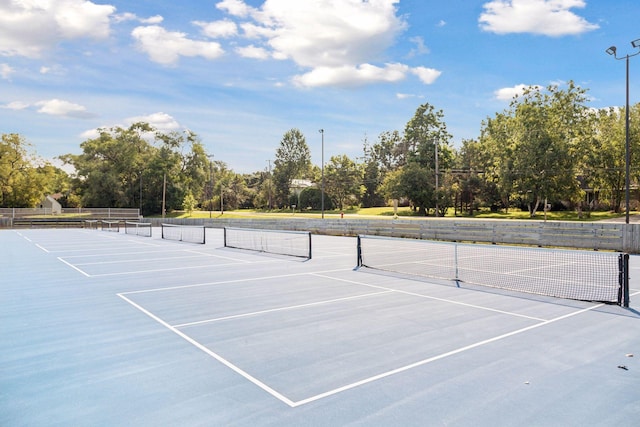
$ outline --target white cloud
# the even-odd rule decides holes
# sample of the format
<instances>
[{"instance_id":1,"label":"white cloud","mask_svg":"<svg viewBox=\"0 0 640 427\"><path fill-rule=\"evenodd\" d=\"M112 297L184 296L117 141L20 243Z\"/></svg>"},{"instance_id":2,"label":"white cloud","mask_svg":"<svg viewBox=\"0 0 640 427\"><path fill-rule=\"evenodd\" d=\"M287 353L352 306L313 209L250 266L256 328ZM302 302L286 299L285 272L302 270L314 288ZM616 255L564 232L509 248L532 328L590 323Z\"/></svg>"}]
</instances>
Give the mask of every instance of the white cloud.
<instances>
[{"instance_id":1,"label":"white cloud","mask_svg":"<svg viewBox=\"0 0 640 427\"><path fill-rule=\"evenodd\" d=\"M267 45L276 52L291 59L299 65L307 67L330 67L361 64L381 57L387 48L394 44L396 36L406 29L407 25L405 21L396 15L395 5L399 0L380 0L365 2L354 0L332 1L333 0L300 1L266 0L259 14L255 14L258 26L262 27L264 36L268 36Z\"/></svg>"},{"instance_id":2,"label":"white cloud","mask_svg":"<svg viewBox=\"0 0 640 427\"><path fill-rule=\"evenodd\" d=\"M252 10L252 8L247 5L241 0L224 0L216 4L216 8L226 12L233 16L240 17L245 17L249 15Z\"/></svg>"},{"instance_id":3,"label":"white cloud","mask_svg":"<svg viewBox=\"0 0 640 427\"><path fill-rule=\"evenodd\" d=\"M264 27L251 23L244 22L246 23L239 24L243 32L243 37L250 39L259 39L263 38L268 39L272 35L272 31Z\"/></svg>"},{"instance_id":4,"label":"white cloud","mask_svg":"<svg viewBox=\"0 0 640 427\"><path fill-rule=\"evenodd\" d=\"M104 39L108 37L110 33L110 25L109 18L115 11L115 7L110 5L101 5L95 4L89 1L69 0L56 1L50 0L52 5L57 5L55 16L59 31L65 39L71 39L87 37L98 39Z\"/></svg>"},{"instance_id":5,"label":"white cloud","mask_svg":"<svg viewBox=\"0 0 640 427\"><path fill-rule=\"evenodd\" d=\"M45 65L41 66L39 70L40 74L47 75L63 75L66 73L66 69L62 66L58 64L54 64L49 66Z\"/></svg>"},{"instance_id":6,"label":"white cloud","mask_svg":"<svg viewBox=\"0 0 640 427\"><path fill-rule=\"evenodd\" d=\"M130 21L134 21L138 20L138 18L136 14L128 12L123 13L114 15L113 20L117 23Z\"/></svg>"},{"instance_id":7,"label":"white cloud","mask_svg":"<svg viewBox=\"0 0 640 427\"><path fill-rule=\"evenodd\" d=\"M422 37L416 36L418 37L413 37L409 39L410 41L416 45L413 49L409 52L408 57L413 57L419 55L427 54L430 52L429 48L425 46L424 40Z\"/></svg>"},{"instance_id":8,"label":"white cloud","mask_svg":"<svg viewBox=\"0 0 640 427\"><path fill-rule=\"evenodd\" d=\"M226 38L238 35L238 28L235 22L228 20L221 20L219 21L210 22L194 21L193 24L202 28L202 33L206 36L212 38Z\"/></svg>"},{"instance_id":9,"label":"white cloud","mask_svg":"<svg viewBox=\"0 0 640 427\"><path fill-rule=\"evenodd\" d=\"M552 36L574 35L597 29L599 25L590 23L570 10L574 8L583 8L587 5L584 0L494 0L484 4L485 12L480 15L479 22L482 30L499 34L518 33L531 33Z\"/></svg>"},{"instance_id":10,"label":"white cloud","mask_svg":"<svg viewBox=\"0 0 640 427\"><path fill-rule=\"evenodd\" d=\"M161 15L157 15L147 18L141 18L140 21L141 23L151 25L162 23L164 19Z\"/></svg>"},{"instance_id":11,"label":"white cloud","mask_svg":"<svg viewBox=\"0 0 640 427\"><path fill-rule=\"evenodd\" d=\"M236 48L236 52L241 56L247 58L258 59L262 60L270 58L270 53L266 49L252 45L248 45L250 46Z\"/></svg>"},{"instance_id":12,"label":"white cloud","mask_svg":"<svg viewBox=\"0 0 640 427\"><path fill-rule=\"evenodd\" d=\"M368 64L362 64L358 66L354 66L346 65L338 67L317 67L305 74L294 77L293 81L297 86L312 87L317 87L334 85L341 86L351 86L385 82L397 82L403 80L406 76L409 68L406 64L386 64L384 68Z\"/></svg>"},{"instance_id":13,"label":"white cloud","mask_svg":"<svg viewBox=\"0 0 640 427\"><path fill-rule=\"evenodd\" d=\"M107 130L114 128L127 128L136 123L147 123L157 130L163 132L169 132L183 129L182 125L179 124L175 118L168 114L163 112L158 112L146 115L134 116L124 119L124 124L119 124L105 125L98 128L90 129L83 132L79 135L82 139L95 139L99 137L101 129ZM152 133L143 133L142 136L152 141L155 135Z\"/></svg>"},{"instance_id":14,"label":"white cloud","mask_svg":"<svg viewBox=\"0 0 640 427\"><path fill-rule=\"evenodd\" d=\"M114 15L114 21L117 23L131 21L135 21L139 22L143 24L152 25L158 24L163 22L164 18L160 15L156 15L148 18L140 18L135 13L126 12L125 13Z\"/></svg>"},{"instance_id":15,"label":"white cloud","mask_svg":"<svg viewBox=\"0 0 640 427\"><path fill-rule=\"evenodd\" d=\"M83 139L85 140L92 139L97 139L100 135L100 133L98 129L91 129L81 133L79 136Z\"/></svg>"},{"instance_id":16,"label":"white cloud","mask_svg":"<svg viewBox=\"0 0 640 427\"><path fill-rule=\"evenodd\" d=\"M18 101L15 101L10 103L3 106L2 107L2 108L14 110L21 110L29 108L30 104Z\"/></svg>"},{"instance_id":17,"label":"white cloud","mask_svg":"<svg viewBox=\"0 0 640 427\"><path fill-rule=\"evenodd\" d=\"M201 56L207 59L215 59L221 56L224 52L220 44L216 42L192 40L187 38L186 34L179 32L170 32L159 26L146 26L135 28L132 33L138 44L139 49L148 54L152 61L167 65L175 64L179 60L180 56L191 57Z\"/></svg>"},{"instance_id":18,"label":"white cloud","mask_svg":"<svg viewBox=\"0 0 640 427\"><path fill-rule=\"evenodd\" d=\"M401 93L397 93L396 96L398 99L402 100L407 99L418 98L422 98L424 97L420 95Z\"/></svg>"},{"instance_id":19,"label":"white cloud","mask_svg":"<svg viewBox=\"0 0 640 427\"><path fill-rule=\"evenodd\" d=\"M521 96L525 91L529 89L538 90L542 89L542 86L536 85L530 85L520 84L513 87L497 89L494 93L496 99L504 101L508 101L512 100L516 96Z\"/></svg>"},{"instance_id":20,"label":"white cloud","mask_svg":"<svg viewBox=\"0 0 640 427\"><path fill-rule=\"evenodd\" d=\"M172 116L166 113L162 112L159 112L147 115L130 117L125 119L125 122L129 125L140 122L147 123L149 124L158 130L164 132L179 130L182 126Z\"/></svg>"},{"instance_id":21,"label":"white cloud","mask_svg":"<svg viewBox=\"0 0 640 427\"><path fill-rule=\"evenodd\" d=\"M349 86L385 82L396 82L404 79L411 73L416 75L425 83L433 82L439 72L422 67L413 69L403 64L375 65L385 57L386 50L396 42L396 38L408 27L402 16L397 15L396 6L400 0L338 0L295 1L291 0L265 0L259 9L252 8L240 0L224 0L216 6L234 16L248 18L239 24L243 37L256 41L250 45L235 49L242 56L263 59L270 57L278 60L288 59L307 71L292 78L296 86ZM413 38L416 48L410 55L429 52L422 38Z\"/></svg>"},{"instance_id":22,"label":"white cloud","mask_svg":"<svg viewBox=\"0 0 640 427\"><path fill-rule=\"evenodd\" d=\"M0 77L2 77L2 79L9 80L11 75L16 71L9 65L5 63L1 63L3 64L0 64Z\"/></svg>"},{"instance_id":23,"label":"white cloud","mask_svg":"<svg viewBox=\"0 0 640 427\"><path fill-rule=\"evenodd\" d=\"M58 116L78 118L88 118L96 116L88 112L84 106L63 100L55 99L49 100L37 101L34 105L40 109L36 110L40 113Z\"/></svg>"},{"instance_id":24,"label":"white cloud","mask_svg":"<svg viewBox=\"0 0 640 427\"><path fill-rule=\"evenodd\" d=\"M82 38L105 39L110 35L110 17L115 11L115 7L110 5L101 5L85 0L40 0L36 1L0 1L0 56L15 56L38 57L61 41Z\"/></svg>"},{"instance_id":25,"label":"white cloud","mask_svg":"<svg viewBox=\"0 0 640 427\"><path fill-rule=\"evenodd\" d=\"M441 71L436 70L431 68L421 67L416 67L411 69L411 73L415 75L425 84L431 84L442 74Z\"/></svg>"}]
</instances>

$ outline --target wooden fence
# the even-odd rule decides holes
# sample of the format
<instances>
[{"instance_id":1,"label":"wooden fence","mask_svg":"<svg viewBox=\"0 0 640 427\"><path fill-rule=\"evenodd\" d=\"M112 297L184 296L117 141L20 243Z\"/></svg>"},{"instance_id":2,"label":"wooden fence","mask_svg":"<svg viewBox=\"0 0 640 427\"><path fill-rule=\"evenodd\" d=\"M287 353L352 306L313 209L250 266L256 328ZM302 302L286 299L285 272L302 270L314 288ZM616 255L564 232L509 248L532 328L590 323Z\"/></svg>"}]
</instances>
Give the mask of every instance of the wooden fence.
<instances>
[{"instance_id":1,"label":"wooden fence","mask_svg":"<svg viewBox=\"0 0 640 427\"><path fill-rule=\"evenodd\" d=\"M155 226L159 226L161 222L198 225L203 224L210 228L235 227L310 231L315 234L355 236L361 234L448 241L525 245L543 247L556 247L601 250L610 250L635 254L640 253L640 224L633 224L601 222L522 221L508 220L440 219L405 220L378 219L306 219L302 218L280 219L218 219L151 219Z\"/></svg>"},{"instance_id":2,"label":"wooden fence","mask_svg":"<svg viewBox=\"0 0 640 427\"><path fill-rule=\"evenodd\" d=\"M53 213L51 208L0 208L0 217L7 218L41 217L52 216L81 216L88 219L136 219L140 217L139 209L125 208L63 208L60 215Z\"/></svg>"},{"instance_id":3,"label":"wooden fence","mask_svg":"<svg viewBox=\"0 0 640 427\"><path fill-rule=\"evenodd\" d=\"M140 218L139 209L117 208L63 208L61 214L54 214L50 208L0 208L0 228L50 227L75 227L82 226L84 220L137 220Z\"/></svg>"}]
</instances>

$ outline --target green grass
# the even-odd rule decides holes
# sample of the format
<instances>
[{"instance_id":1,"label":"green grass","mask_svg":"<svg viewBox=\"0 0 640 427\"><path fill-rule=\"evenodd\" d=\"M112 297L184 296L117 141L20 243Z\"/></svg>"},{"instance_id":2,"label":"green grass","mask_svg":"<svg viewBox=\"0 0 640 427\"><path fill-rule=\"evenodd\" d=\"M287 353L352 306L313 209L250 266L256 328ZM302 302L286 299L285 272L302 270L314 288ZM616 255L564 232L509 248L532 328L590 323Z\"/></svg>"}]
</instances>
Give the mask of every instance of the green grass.
<instances>
[{"instance_id":1,"label":"green grass","mask_svg":"<svg viewBox=\"0 0 640 427\"><path fill-rule=\"evenodd\" d=\"M618 218L624 216L624 214L618 214L608 211L591 212L589 216L583 214L581 218L576 211L553 211L547 212L546 219L548 220L571 221L582 221L586 222L595 221ZM473 216L474 218L491 219L508 219L531 220L544 220L545 218L544 212L537 212L533 219L527 211L511 210L507 213L501 212L481 212Z\"/></svg>"},{"instance_id":2,"label":"green grass","mask_svg":"<svg viewBox=\"0 0 640 427\"><path fill-rule=\"evenodd\" d=\"M205 219L230 218L248 218L259 219L303 217L308 218L320 218L322 215L321 211L310 211L274 210L270 211L251 209L242 209L231 211L225 211L223 215L218 211L194 211L190 213L183 211L175 211L165 215L170 218L201 218ZM457 218L497 219L512 220L544 220L544 212L538 212L532 219L527 212L512 208L507 214L503 211L497 212L492 212L488 210L477 212L472 216L460 213ZM547 213L547 220L572 221L582 221L589 222L623 217L625 214L617 214L610 211L596 212L591 212L590 216L583 215L581 219L576 211L554 211ZM380 219L393 219L394 211L393 207L375 207L371 208L347 209L342 212L345 217L357 218L376 217ZM397 210L398 217L405 219L424 219L424 216L420 216L409 208L403 207ZM332 218L338 218L342 215L340 210L325 210L325 217ZM446 217L451 218L456 217L453 210L449 209Z\"/></svg>"}]
</instances>

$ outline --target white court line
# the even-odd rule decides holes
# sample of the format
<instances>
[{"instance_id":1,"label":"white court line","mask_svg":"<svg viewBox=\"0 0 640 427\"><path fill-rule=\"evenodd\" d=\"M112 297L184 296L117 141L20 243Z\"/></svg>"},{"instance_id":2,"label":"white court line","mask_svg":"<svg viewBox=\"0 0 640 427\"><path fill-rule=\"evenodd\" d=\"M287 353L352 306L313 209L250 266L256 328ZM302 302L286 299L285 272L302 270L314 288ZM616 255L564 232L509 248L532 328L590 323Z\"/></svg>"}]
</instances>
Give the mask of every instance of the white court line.
<instances>
[{"instance_id":1,"label":"white court line","mask_svg":"<svg viewBox=\"0 0 640 427\"><path fill-rule=\"evenodd\" d=\"M142 240L135 238L130 238L126 241L130 242L144 246L148 246L157 247L159 248L163 246L157 243L154 243L154 241Z\"/></svg>"},{"instance_id":2,"label":"white court line","mask_svg":"<svg viewBox=\"0 0 640 427\"><path fill-rule=\"evenodd\" d=\"M295 407L295 402L294 402L259 380L238 367L197 341L193 339L184 333L173 327L141 306L133 302L122 294L116 294L121 298L145 314L170 330L196 347L246 379L259 387L265 391L291 407Z\"/></svg>"},{"instance_id":3,"label":"white court line","mask_svg":"<svg viewBox=\"0 0 640 427\"><path fill-rule=\"evenodd\" d=\"M37 247L47 253L49 253L51 252L39 244L36 244L36 248Z\"/></svg>"},{"instance_id":4,"label":"white court line","mask_svg":"<svg viewBox=\"0 0 640 427\"><path fill-rule=\"evenodd\" d=\"M226 256L216 255L218 254L212 254L204 252L193 250L188 250L185 252L189 252L206 256L213 257L235 261L236 261L247 264L251 264L253 262L252 261Z\"/></svg>"},{"instance_id":5,"label":"white court line","mask_svg":"<svg viewBox=\"0 0 640 427\"><path fill-rule=\"evenodd\" d=\"M313 255L313 259L315 260L322 259L341 258L349 258L353 257L353 254L341 253L336 253L329 255L317 255L315 252Z\"/></svg>"},{"instance_id":6,"label":"white court line","mask_svg":"<svg viewBox=\"0 0 640 427\"><path fill-rule=\"evenodd\" d=\"M103 277L124 275L133 274L138 274L153 273L169 271L174 271L190 269L205 268L236 266L239 264L249 264L253 265L262 264L270 264L282 262L284 261L277 259L272 259L256 261L249 261L237 258L223 257L216 255L211 255L212 257L216 257L233 261L232 263L216 264L209 264L193 266L146 270L140 270L120 272L97 274L92 275L91 277ZM347 269L329 270L332 271L350 271L353 269ZM296 273L295 275L303 275L309 273ZM281 277L292 276L290 275L285 275ZM214 284L218 282L207 283L210 284ZM200 284L198 286L207 285L205 284ZM194 285L185 285L187 287ZM255 279L247 279L251 281ZM65 258L71 258L70 256Z\"/></svg>"},{"instance_id":7,"label":"white court line","mask_svg":"<svg viewBox=\"0 0 640 427\"><path fill-rule=\"evenodd\" d=\"M87 277L92 277L92 276L80 269L66 261L62 258L61 257L57 257L57 259L70 267L75 270Z\"/></svg>"},{"instance_id":8,"label":"white court line","mask_svg":"<svg viewBox=\"0 0 640 427\"><path fill-rule=\"evenodd\" d=\"M495 309L488 307L470 304L448 299L430 296L412 292L395 289L377 285L368 284L351 280L331 277L316 273L310 273L315 276L321 277L353 284L385 290L417 297L449 303L492 312L509 315L511 316L524 318L537 321L547 321L547 319L539 318L501 310Z\"/></svg>"},{"instance_id":9,"label":"white court line","mask_svg":"<svg viewBox=\"0 0 640 427\"><path fill-rule=\"evenodd\" d=\"M596 309L605 305L604 303L587 308L536 324L481 341L450 351L395 369L343 386L293 403L292 407L296 407L334 395L344 391L348 390L418 367L479 347L516 335L571 317Z\"/></svg>"},{"instance_id":10,"label":"white court line","mask_svg":"<svg viewBox=\"0 0 640 427\"><path fill-rule=\"evenodd\" d=\"M125 259L109 261L102 261L79 263L75 264L79 266L97 265L122 264L152 262L173 260L192 259L199 259L205 257L206 255L201 254L197 256L191 255L182 256L166 257L152 258L130 259ZM212 257L211 255L206 257ZM70 257L64 257L67 258L72 258Z\"/></svg>"},{"instance_id":11,"label":"white court line","mask_svg":"<svg viewBox=\"0 0 640 427\"><path fill-rule=\"evenodd\" d=\"M121 294L126 295L143 293L158 292L170 290L174 290L198 287L213 286L227 284L264 280L277 279L309 275L315 273L292 273L288 274L267 276L262 276L250 278L235 279L223 281L209 282L187 285L180 285L169 287L157 288L124 292ZM319 272L317 272L318 274L325 273L347 271L351 271L351 269L347 270L343 269L337 269L335 270L330 270Z\"/></svg>"},{"instance_id":12,"label":"white court line","mask_svg":"<svg viewBox=\"0 0 640 427\"><path fill-rule=\"evenodd\" d=\"M130 249L130 245L124 246L109 246L107 247L95 245L88 245L84 248L79 245L70 245L66 247L73 247L73 249L66 249L63 247L56 247L55 249L51 249L49 252L54 253L52 254L61 253L68 254L77 252L84 253L88 252L111 251L115 251L121 248L126 249ZM101 256L100 252L95 256ZM74 256L73 254L69 256Z\"/></svg>"},{"instance_id":13,"label":"white court line","mask_svg":"<svg viewBox=\"0 0 640 427\"><path fill-rule=\"evenodd\" d=\"M130 255L139 255L142 253L138 251L134 252L118 252L98 253L82 255L69 255L64 257L68 259L91 258L96 258L107 257L117 255L117 256ZM156 251L148 251L144 252L145 255L162 254L183 253L184 251L177 250L175 251L167 251L160 250Z\"/></svg>"},{"instance_id":14,"label":"white court line","mask_svg":"<svg viewBox=\"0 0 640 427\"><path fill-rule=\"evenodd\" d=\"M357 299L384 294L391 293L394 291L381 291L371 293L321 301L311 303L289 306L241 314L228 316L181 324L173 325L175 328L179 328L221 321L254 316L276 312L292 310L309 307L334 303L337 302Z\"/></svg>"},{"instance_id":15,"label":"white court line","mask_svg":"<svg viewBox=\"0 0 640 427\"><path fill-rule=\"evenodd\" d=\"M293 401L224 358L186 334L176 329L181 326L172 326L141 306L129 299L124 295L146 292L139 291L116 294L121 298L159 323L175 333L196 347L276 398L291 407L297 407L370 383L440 360L458 354L508 338L547 325L605 306L605 304L600 304L563 315L552 319L541 321L536 324L503 334L462 347L431 357L354 382L298 401ZM413 296L424 297L423 295L403 292ZM397 290L389 289L389 293ZM320 277L335 278L319 275ZM318 275L317 273L311 275ZM446 300L442 301L451 302Z\"/></svg>"},{"instance_id":16,"label":"white court line","mask_svg":"<svg viewBox=\"0 0 640 427\"><path fill-rule=\"evenodd\" d=\"M236 266L241 263L239 261L234 263L216 264L207 264L194 266L182 267L169 268L159 269L141 270L109 273L97 274L90 275L92 277L103 277L118 276L134 274L157 273L161 272L174 271L187 270L191 269L208 268L231 266Z\"/></svg>"}]
</instances>

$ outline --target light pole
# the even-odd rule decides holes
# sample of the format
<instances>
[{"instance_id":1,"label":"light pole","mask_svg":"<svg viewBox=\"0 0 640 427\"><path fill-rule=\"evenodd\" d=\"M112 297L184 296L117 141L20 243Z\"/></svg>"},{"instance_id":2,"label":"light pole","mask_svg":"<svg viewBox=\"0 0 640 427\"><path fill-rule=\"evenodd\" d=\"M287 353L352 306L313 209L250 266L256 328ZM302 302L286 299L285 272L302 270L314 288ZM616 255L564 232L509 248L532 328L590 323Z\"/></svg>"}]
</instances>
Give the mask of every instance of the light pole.
<instances>
[{"instance_id":1,"label":"light pole","mask_svg":"<svg viewBox=\"0 0 640 427\"><path fill-rule=\"evenodd\" d=\"M207 197L209 197L208 203L209 207L209 216L210 220L212 218L213 198L213 161L214 155L206 155L209 160L209 182L208 186L210 186L210 187L207 192Z\"/></svg>"},{"instance_id":2,"label":"light pole","mask_svg":"<svg viewBox=\"0 0 640 427\"><path fill-rule=\"evenodd\" d=\"M324 190L325 186L324 177L324 129L320 129L319 132L321 133L322 143L321 147L322 151L321 156L321 216L323 220L324 218Z\"/></svg>"},{"instance_id":3,"label":"light pole","mask_svg":"<svg viewBox=\"0 0 640 427\"><path fill-rule=\"evenodd\" d=\"M438 201L439 197L438 193L439 187L439 154L438 139L434 140L435 156L435 216L439 218L439 206Z\"/></svg>"},{"instance_id":4,"label":"light pole","mask_svg":"<svg viewBox=\"0 0 640 427\"><path fill-rule=\"evenodd\" d=\"M142 171L140 171L139 174L139 178L140 184L139 193L139 216L142 217L143 213L142 206L143 208L143 201L142 182Z\"/></svg>"},{"instance_id":5,"label":"light pole","mask_svg":"<svg viewBox=\"0 0 640 427\"><path fill-rule=\"evenodd\" d=\"M605 50L607 54L614 56L615 59L620 60L624 59L626 62L626 104L625 108L626 112L625 123L625 211L626 209L625 218L626 224L629 224L630 199L630 136L629 103L629 58L640 54L640 50L634 54L630 54L620 57L617 56L617 50L616 46L612 46ZM631 42L631 45L635 48L640 48L640 38Z\"/></svg>"},{"instance_id":6,"label":"light pole","mask_svg":"<svg viewBox=\"0 0 640 427\"><path fill-rule=\"evenodd\" d=\"M271 209L272 204L271 197L271 161L267 159L268 165L268 179L267 183L268 187L267 186L268 196L268 207L270 211Z\"/></svg>"}]
</instances>

